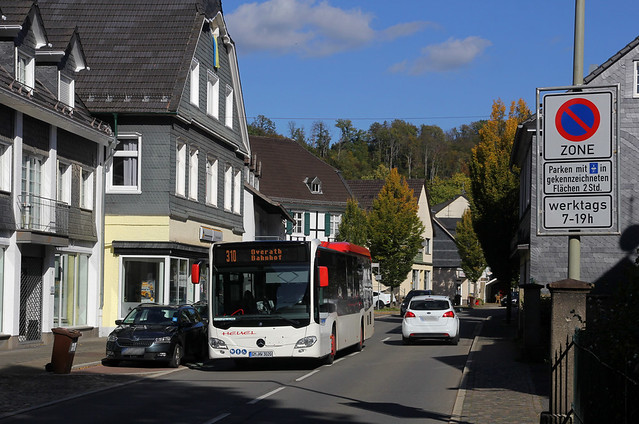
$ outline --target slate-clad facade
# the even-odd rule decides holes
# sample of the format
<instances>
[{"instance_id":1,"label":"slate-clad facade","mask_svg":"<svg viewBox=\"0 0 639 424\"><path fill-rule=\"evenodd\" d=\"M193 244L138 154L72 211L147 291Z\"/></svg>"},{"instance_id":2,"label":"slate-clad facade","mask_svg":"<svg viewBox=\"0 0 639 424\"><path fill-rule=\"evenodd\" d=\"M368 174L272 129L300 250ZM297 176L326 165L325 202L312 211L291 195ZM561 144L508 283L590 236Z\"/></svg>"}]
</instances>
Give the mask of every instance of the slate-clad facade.
<instances>
[{"instance_id":1,"label":"slate-clad facade","mask_svg":"<svg viewBox=\"0 0 639 424\"><path fill-rule=\"evenodd\" d=\"M100 320L99 294L102 274L103 224L103 172L106 152L115 141L111 127L91 116L72 88L80 75L86 71L86 63L81 42L73 28L46 27L40 7L32 2L7 0L0 3L0 159L0 350L51 342L51 328L62 326L88 330L99 327Z\"/></svg>"},{"instance_id":2,"label":"slate-clad facade","mask_svg":"<svg viewBox=\"0 0 639 424\"><path fill-rule=\"evenodd\" d=\"M639 88L637 76L639 69L639 37L631 42L584 78L584 87L619 85L619 94L616 107L619 125L618 154L619 159L618 174L620 208L618 212L621 235L581 236L581 253L580 280L595 284L592 294L608 294L626 278L625 268L633 266L639 244L638 232L639 210L636 203L639 169ZM536 125L534 117L519 126L510 162L520 168L520 224L517 237L513 244L513 253L518 253L520 261L520 285L535 283L543 285L567 278L568 268L568 236L538 236L536 218L539 208L537 193L537 179L538 165L536 151L541 140L536 140L535 131Z\"/></svg>"},{"instance_id":3,"label":"slate-clad facade","mask_svg":"<svg viewBox=\"0 0 639 424\"><path fill-rule=\"evenodd\" d=\"M53 26L65 26L72 22L77 26L91 70L78 78L75 88L91 113L112 126L119 144L109 153L106 172L105 268L101 335L105 335L128 310L141 302L180 303L197 301L203 297L206 284L194 285L190 283L191 264L200 261L202 273L206 273L209 247L212 240L241 241L243 233L244 183L250 181L251 157L235 48L226 28L219 0L40 0L40 8L45 11L45 21Z\"/></svg>"}]
</instances>

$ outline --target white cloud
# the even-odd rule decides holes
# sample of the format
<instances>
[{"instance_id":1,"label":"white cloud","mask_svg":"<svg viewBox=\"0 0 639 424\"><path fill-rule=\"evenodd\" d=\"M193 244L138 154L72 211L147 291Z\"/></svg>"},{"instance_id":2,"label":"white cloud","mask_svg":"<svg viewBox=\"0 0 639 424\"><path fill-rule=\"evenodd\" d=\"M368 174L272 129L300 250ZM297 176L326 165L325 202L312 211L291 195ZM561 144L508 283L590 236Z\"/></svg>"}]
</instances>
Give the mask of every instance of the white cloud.
<instances>
[{"instance_id":1,"label":"white cloud","mask_svg":"<svg viewBox=\"0 0 639 424\"><path fill-rule=\"evenodd\" d=\"M424 28L427 22L412 22L399 24L378 32L371 27L371 23L375 16L360 9L343 9L332 6L326 1L306 0L269 0L261 3L254 2L241 5L233 12L224 16L237 47L243 52L262 51L275 51L282 54L292 53L307 56L324 56L365 46L380 37L390 40L395 38L412 34Z\"/></svg>"},{"instance_id":2,"label":"white cloud","mask_svg":"<svg viewBox=\"0 0 639 424\"><path fill-rule=\"evenodd\" d=\"M430 72L444 72L458 69L472 62L484 52L492 43L488 40L475 36L471 36L462 40L451 38L442 44L430 45L422 49L422 56L410 62L406 61L392 65L388 71L399 73L407 73L413 75L418 75Z\"/></svg>"}]
</instances>

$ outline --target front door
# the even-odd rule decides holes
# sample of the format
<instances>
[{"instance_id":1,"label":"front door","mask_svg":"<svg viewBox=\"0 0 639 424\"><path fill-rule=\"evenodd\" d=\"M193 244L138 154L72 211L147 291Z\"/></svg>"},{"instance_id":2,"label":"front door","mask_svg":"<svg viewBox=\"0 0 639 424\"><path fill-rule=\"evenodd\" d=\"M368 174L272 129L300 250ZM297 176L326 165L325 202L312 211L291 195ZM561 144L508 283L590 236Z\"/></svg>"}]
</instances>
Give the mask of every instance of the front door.
<instances>
[{"instance_id":1,"label":"front door","mask_svg":"<svg viewBox=\"0 0 639 424\"><path fill-rule=\"evenodd\" d=\"M42 258L32 257L22 257L20 293L19 328L19 342L25 342L40 341L42 338L42 314L43 288L42 273L43 263Z\"/></svg>"}]
</instances>

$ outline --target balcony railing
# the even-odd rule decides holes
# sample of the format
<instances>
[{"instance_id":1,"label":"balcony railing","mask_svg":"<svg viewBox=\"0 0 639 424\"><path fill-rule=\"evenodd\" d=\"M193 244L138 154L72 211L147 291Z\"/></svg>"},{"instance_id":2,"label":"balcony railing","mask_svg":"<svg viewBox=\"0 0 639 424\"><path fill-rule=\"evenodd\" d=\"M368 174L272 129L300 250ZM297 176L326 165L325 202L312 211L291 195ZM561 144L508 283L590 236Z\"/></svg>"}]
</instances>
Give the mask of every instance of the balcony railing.
<instances>
[{"instance_id":1,"label":"balcony railing","mask_svg":"<svg viewBox=\"0 0 639 424\"><path fill-rule=\"evenodd\" d=\"M69 205L55 200L33 195L25 195L23 196L18 196L18 206L20 210L20 219L17 224L18 229L45 232L64 236L68 235Z\"/></svg>"}]
</instances>

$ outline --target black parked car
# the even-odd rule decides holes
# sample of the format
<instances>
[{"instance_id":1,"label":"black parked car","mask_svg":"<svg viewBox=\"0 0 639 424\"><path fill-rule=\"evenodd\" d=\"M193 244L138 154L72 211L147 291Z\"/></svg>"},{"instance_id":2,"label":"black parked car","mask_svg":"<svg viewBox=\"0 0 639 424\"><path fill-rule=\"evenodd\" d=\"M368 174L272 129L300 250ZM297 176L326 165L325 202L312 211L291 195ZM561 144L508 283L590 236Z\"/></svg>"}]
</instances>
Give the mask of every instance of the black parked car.
<instances>
[{"instance_id":1,"label":"black parked car","mask_svg":"<svg viewBox=\"0 0 639 424\"><path fill-rule=\"evenodd\" d=\"M519 293L517 292L512 292L511 297L511 306L515 307L518 305L519 297ZM508 305L507 300L508 302L507 296L504 296L501 300L500 302L501 306L505 306L504 307Z\"/></svg>"},{"instance_id":2,"label":"black parked car","mask_svg":"<svg viewBox=\"0 0 639 424\"><path fill-rule=\"evenodd\" d=\"M400 305L400 315L403 317L405 313L409 303L412 297L416 296L429 295L433 295L433 291L431 290L421 290L415 289L409 291L402 301Z\"/></svg>"},{"instance_id":3,"label":"black parked car","mask_svg":"<svg viewBox=\"0 0 639 424\"><path fill-rule=\"evenodd\" d=\"M107 337L106 354L107 362L111 365L116 365L121 361L162 361L171 367L178 367L185 357L202 358L206 349L207 328L198 312L191 305L160 305L148 303L144 303L131 310L124 319L115 321L117 328Z\"/></svg>"}]
</instances>

